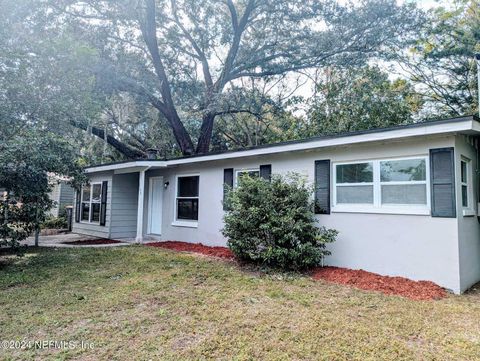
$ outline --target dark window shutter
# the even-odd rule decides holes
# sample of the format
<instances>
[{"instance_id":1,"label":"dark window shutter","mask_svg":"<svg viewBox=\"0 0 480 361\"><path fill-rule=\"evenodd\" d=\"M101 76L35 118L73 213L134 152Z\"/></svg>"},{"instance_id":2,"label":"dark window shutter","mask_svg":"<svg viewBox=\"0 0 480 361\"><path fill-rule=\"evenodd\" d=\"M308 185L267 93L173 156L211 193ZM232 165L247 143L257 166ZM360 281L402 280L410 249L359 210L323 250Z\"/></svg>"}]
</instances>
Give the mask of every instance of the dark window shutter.
<instances>
[{"instance_id":1,"label":"dark window shutter","mask_svg":"<svg viewBox=\"0 0 480 361\"><path fill-rule=\"evenodd\" d=\"M224 176L223 197L223 209L226 210L228 209L227 206L226 202L228 194L228 193L233 187L234 173L234 169L232 168L227 168L229 169L224 169Z\"/></svg>"},{"instance_id":2,"label":"dark window shutter","mask_svg":"<svg viewBox=\"0 0 480 361\"><path fill-rule=\"evenodd\" d=\"M454 152L454 148L440 148L438 149L430 149L430 161L431 195L431 215L434 217L445 217L456 218L455 183Z\"/></svg>"},{"instance_id":3,"label":"dark window shutter","mask_svg":"<svg viewBox=\"0 0 480 361\"><path fill-rule=\"evenodd\" d=\"M100 213L100 226L105 226L106 224L106 217L107 201L108 181L103 181L102 184L101 202Z\"/></svg>"},{"instance_id":4,"label":"dark window shutter","mask_svg":"<svg viewBox=\"0 0 480 361\"><path fill-rule=\"evenodd\" d=\"M315 175L314 173L315 181L315 214L330 214L330 160L316 160L315 163Z\"/></svg>"},{"instance_id":5,"label":"dark window shutter","mask_svg":"<svg viewBox=\"0 0 480 361\"><path fill-rule=\"evenodd\" d=\"M271 180L271 164L266 164L268 165L260 165L260 177L267 180Z\"/></svg>"},{"instance_id":6,"label":"dark window shutter","mask_svg":"<svg viewBox=\"0 0 480 361\"><path fill-rule=\"evenodd\" d=\"M80 222L81 204L81 190L77 190L76 193L75 213L75 222L78 223Z\"/></svg>"}]
</instances>

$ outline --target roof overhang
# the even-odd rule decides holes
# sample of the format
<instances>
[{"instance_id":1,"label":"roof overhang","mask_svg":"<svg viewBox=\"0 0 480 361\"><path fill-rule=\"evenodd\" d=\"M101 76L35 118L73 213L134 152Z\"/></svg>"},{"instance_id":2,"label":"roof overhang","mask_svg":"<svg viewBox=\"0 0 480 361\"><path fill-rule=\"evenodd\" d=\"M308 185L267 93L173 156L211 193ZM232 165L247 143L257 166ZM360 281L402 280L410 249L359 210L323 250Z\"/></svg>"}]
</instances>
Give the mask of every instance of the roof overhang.
<instances>
[{"instance_id":1,"label":"roof overhang","mask_svg":"<svg viewBox=\"0 0 480 361\"><path fill-rule=\"evenodd\" d=\"M117 163L113 163L85 168L85 173L93 173L110 171L114 171L115 174L138 172L144 170L152 168L163 168L167 166L166 161L148 160L139 160L137 161L133 161Z\"/></svg>"},{"instance_id":2,"label":"roof overhang","mask_svg":"<svg viewBox=\"0 0 480 361\"><path fill-rule=\"evenodd\" d=\"M327 137L322 137L305 140L282 143L242 150L196 156L185 157L168 160L140 160L115 163L89 167L85 169L85 173L92 173L108 171L113 171L116 173L126 173L140 171L146 167L155 169L181 165L246 157L277 154L287 152L303 151L338 146L394 140L400 140L415 137L454 134L480 135L480 124L477 118L470 116L466 117L431 122L419 123L403 126Z\"/></svg>"}]
</instances>

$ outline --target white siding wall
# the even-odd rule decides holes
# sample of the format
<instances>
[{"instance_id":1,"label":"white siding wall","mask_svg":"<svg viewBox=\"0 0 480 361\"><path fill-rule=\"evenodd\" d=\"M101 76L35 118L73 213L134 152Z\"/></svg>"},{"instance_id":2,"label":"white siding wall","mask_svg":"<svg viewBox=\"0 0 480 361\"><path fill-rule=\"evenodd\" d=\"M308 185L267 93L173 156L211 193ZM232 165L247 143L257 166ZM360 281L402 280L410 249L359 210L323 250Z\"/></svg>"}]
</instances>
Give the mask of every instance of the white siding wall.
<instances>
[{"instance_id":1,"label":"white siding wall","mask_svg":"<svg viewBox=\"0 0 480 361\"><path fill-rule=\"evenodd\" d=\"M111 239L130 239L135 238L136 234L138 198L138 185L139 173L131 173L127 174L113 175L112 197L111 206L112 210L111 223Z\"/></svg>"},{"instance_id":2,"label":"white siding wall","mask_svg":"<svg viewBox=\"0 0 480 361\"><path fill-rule=\"evenodd\" d=\"M76 207L74 205L73 214L72 232L81 234L90 235L95 237L110 238L111 209L112 191L112 172L106 172L104 173L99 173L89 176L91 183L98 182L108 181L107 196L106 224L105 226L101 226L97 224L85 222L75 222Z\"/></svg>"},{"instance_id":3,"label":"white siding wall","mask_svg":"<svg viewBox=\"0 0 480 361\"><path fill-rule=\"evenodd\" d=\"M476 150L471 141L464 136L458 136L456 140L455 158L456 164L456 189L457 211L458 226L460 275L460 287L462 292L480 280L480 224L477 215L478 183L477 160L477 155ZM462 156L466 157L471 160L473 173L472 195L473 209L476 215L463 215L460 170Z\"/></svg>"}]
</instances>

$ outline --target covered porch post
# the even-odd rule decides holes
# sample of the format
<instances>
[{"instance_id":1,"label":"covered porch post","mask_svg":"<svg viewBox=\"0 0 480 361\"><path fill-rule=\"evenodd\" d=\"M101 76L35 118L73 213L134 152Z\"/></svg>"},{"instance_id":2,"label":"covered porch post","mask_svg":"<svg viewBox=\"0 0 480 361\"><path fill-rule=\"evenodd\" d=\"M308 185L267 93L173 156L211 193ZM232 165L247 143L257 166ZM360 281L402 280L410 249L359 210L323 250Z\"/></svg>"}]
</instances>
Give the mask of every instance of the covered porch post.
<instances>
[{"instance_id":1,"label":"covered porch post","mask_svg":"<svg viewBox=\"0 0 480 361\"><path fill-rule=\"evenodd\" d=\"M147 167L139 171L139 176L138 199L137 222L136 240L135 238L136 243L143 243L143 236L144 214L144 199L145 177L145 172L151 167Z\"/></svg>"}]
</instances>

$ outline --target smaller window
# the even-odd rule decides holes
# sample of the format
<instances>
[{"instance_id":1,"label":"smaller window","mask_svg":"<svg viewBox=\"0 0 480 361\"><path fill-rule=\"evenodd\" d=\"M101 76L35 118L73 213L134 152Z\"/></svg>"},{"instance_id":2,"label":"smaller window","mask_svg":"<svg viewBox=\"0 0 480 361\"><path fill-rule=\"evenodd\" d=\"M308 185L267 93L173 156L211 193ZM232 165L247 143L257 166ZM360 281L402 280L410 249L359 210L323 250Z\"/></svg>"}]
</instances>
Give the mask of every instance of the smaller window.
<instances>
[{"instance_id":1,"label":"smaller window","mask_svg":"<svg viewBox=\"0 0 480 361\"><path fill-rule=\"evenodd\" d=\"M199 176L184 176L177 178L177 191L176 204L177 210L176 218L179 220L198 220L199 192Z\"/></svg>"},{"instance_id":2,"label":"smaller window","mask_svg":"<svg viewBox=\"0 0 480 361\"><path fill-rule=\"evenodd\" d=\"M81 221L99 223L100 221L101 196L102 190L102 183L95 183L95 184L83 186L82 190L81 211Z\"/></svg>"},{"instance_id":3,"label":"smaller window","mask_svg":"<svg viewBox=\"0 0 480 361\"><path fill-rule=\"evenodd\" d=\"M235 185L238 185L241 178L245 176L254 177L258 177L260 176L260 172L258 168L254 169L245 169L237 170L236 173L235 181Z\"/></svg>"},{"instance_id":4,"label":"smaller window","mask_svg":"<svg viewBox=\"0 0 480 361\"><path fill-rule=\"evenodd\" d=\"M90 186L85 186L82 188L82 192L81 213L81 220L84 221L89 222L90 220Z\"/></svg>"},{"instance_id":5,"label":"smaller window","mask_svg":"<svg viewBox=\"0 0 480 361\"><path fill-rule=\"evenodd\" d=\"M462 203L462 207L465 208L469 208L470 206L469 192L470 184L469 186L470 170L470 161L466 159L462 159L464 160L461 160L461 187Z\"/></svg>"}]
</instances>

